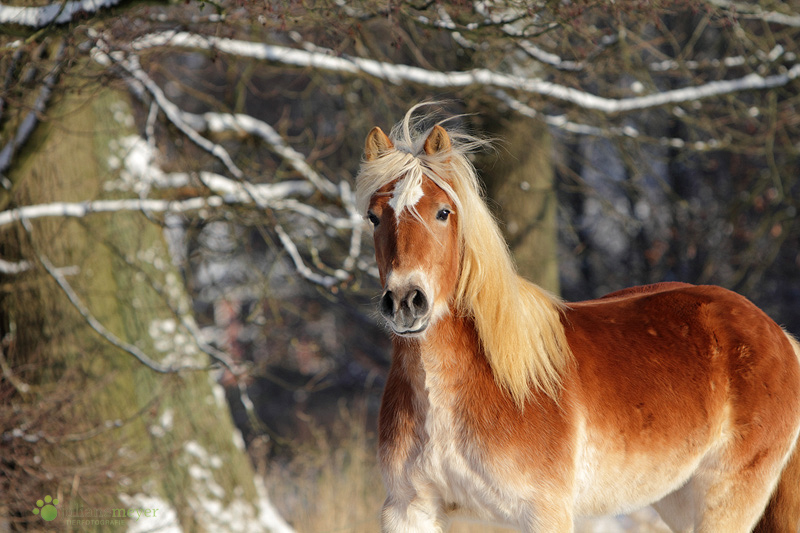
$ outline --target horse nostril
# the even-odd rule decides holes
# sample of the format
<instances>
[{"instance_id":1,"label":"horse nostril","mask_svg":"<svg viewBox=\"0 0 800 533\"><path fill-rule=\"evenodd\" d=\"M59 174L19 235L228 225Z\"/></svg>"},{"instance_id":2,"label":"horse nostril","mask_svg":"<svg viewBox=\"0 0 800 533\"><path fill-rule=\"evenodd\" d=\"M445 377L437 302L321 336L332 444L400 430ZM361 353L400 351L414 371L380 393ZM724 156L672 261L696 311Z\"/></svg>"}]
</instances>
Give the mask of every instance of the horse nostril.
<instances>
[{"instance_id":1,"label":"horse nostril","mask_svg":"<svg viewBox=\"0 0 800 533\"><path fill-rule=\"evenodd\" d=\"M394 316L394 304L393 295L392 291L386 291L381 299L379 307L381 314L385 317L390 318Z\"/></svg>"},{"instance_id":2,"label":"horse nostril","mask_svg":"<svg viewBox=\"0 0 800 533\"><path fill-rule=\"evenodd\" d=\"M429 312L429 305L427 297L422 289L416 287L412 287L407 290L403 289L399 292L399 295L392 291L388 290L383 294L379 304L379 311L383 317L392 321L398 321L402 323L411 323L418 318L423 317Z\"/></svg>"},{"instance_id":3,"label":"horse nostril","mask_svg":"<svg viewBox=\"0 0 800 533\"><path fill-rule=\"evenodd\" d=\"M417 317L424 315L427 312L428 308L427 298L426 297L422 290L416 289L412 291L410 296L408 300L410 303L409 307L413 315Z\"/></svg>"}]
</instances>

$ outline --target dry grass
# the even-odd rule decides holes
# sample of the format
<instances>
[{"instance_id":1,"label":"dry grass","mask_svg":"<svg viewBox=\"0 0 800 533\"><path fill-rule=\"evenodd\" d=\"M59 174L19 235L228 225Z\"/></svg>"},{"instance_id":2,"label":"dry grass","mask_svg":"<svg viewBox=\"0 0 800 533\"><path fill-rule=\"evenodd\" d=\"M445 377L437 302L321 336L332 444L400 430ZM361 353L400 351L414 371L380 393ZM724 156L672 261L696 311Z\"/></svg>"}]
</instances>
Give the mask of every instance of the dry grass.
<instances>
[{"instance_id":1,"label":"dry grass","mask_svg":"<svg viewBox=\"0 0 800 533\"><path fill-rule=\"evenodd\" d=\"M266 477L270 495L275 506L299 533L372 533L380 529L379 512L385 494L381 478L376 465L374 436L367 428L367 420L363 409L351 411L341 407L339 419L328 432L320 428L313 429L313 439L299 445L294 457L291 461L271 465Z\"/></svg>"},{"instance_id":2,"label":"dry grass","mask_svg":"<svg viewBox=\"0 0 800 533\"><path fill-rule=\"evenodd\" d=\"M369 429L363 410L351 411L341 407L341 415L331 431L315 430L311 441L299 445L293 459L271 465L266 476L270 497L282 516L300 533L373 533L380 530L379 513L385 494L375 457L375 436ZM660 520L652 509L648 508L626 517L579 520L575 528L575 533L667 533L671 531ZM450 533L502 533L515 531L511 529L462 522L458 522L450 529Z\"/></svg>"}]
</instances>

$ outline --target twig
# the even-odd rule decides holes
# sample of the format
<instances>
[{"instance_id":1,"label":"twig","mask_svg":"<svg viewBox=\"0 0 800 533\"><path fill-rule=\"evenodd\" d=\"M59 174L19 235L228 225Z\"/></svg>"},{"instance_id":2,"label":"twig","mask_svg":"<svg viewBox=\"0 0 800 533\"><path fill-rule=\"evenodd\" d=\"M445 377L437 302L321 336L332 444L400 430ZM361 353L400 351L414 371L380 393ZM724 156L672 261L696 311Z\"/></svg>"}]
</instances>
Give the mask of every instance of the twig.
<instances>
[{"instance_id":1,"label":"twig","mask_svg":"<svg viewBox=\"0 0 800 533\"><path fill-rule=\"evenodd\" d=\"M20 380L16 376L8 364L4 354L2 343L0 343L0 368L3 372L3 377L9 381L20 393L27 393L31 390L31 386Z\"/></svg>"},{"instance_id":2,"label":"twig","mask_svg":"<svg viewBox=\"0 0 800 533\"><path fill-rule=\"evenodd\" d=\"M303 260L296 246L289 236L280 224L275 224L274 228L284 248L287 252L295 265L295 267L299 274L308 280L329 289L342 281L348 277L347 272L341 272L339 276L326 276L316 273L307 266Z\"/></svg>"}]
</instances>

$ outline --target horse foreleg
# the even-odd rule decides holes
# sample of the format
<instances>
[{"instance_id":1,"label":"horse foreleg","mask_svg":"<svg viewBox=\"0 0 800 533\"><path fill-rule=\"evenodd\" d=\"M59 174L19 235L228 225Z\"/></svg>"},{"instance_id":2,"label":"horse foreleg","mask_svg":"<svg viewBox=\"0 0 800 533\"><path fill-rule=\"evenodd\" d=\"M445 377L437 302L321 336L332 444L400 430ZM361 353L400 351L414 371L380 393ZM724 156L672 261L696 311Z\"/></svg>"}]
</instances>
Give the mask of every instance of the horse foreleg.
<instances>
[{"instance_id":1,"label":"horse foreleg","mask_svg":"<svg viewBox=\"0 0 800 533\"><path fill-rule=\"evenodd\" d=\"M390 495L383 505L381 517L381 533L399 533L403 532L414 533L432 532L439 533L446 531L449 526L449 520L441 506L435 499L416 496L410 499L399 500Z\"/></svg>"},{"instance_id":2,"label":"horse foreleg","mask_svg":"<svg viewBox=\"0 0 800 533\"><path fill-rule=\"evenodd\" d=\"M717 482L706 490L695 531L699 533L710 533L722 531L734 533L749 533L755 527L767 504L774 483L766 476L729 476Z\"/></svg>"},{"instance_id":3,"label":"horse foreleg","mask_svg":"<svg viewBox=\"0 0 800 533\"><path fill-rule=\"evenodd\" d=\"M524 515L521 520L521 530L526 533L572 533L574 529L574 523L572 514L569 509L567 501L563 505L559 504L531 504L528 508L529 512Z\"/></svg>"}]
</instances>

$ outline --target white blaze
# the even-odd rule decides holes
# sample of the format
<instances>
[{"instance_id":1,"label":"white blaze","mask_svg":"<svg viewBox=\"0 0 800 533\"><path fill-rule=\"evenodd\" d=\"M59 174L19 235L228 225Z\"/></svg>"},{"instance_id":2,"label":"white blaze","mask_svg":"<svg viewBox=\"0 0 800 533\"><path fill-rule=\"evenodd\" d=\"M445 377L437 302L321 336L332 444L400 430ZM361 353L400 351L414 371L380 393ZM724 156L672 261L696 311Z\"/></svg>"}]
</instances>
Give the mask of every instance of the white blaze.
<instances>
[{"instance_id":1,"label":"white blaze","mask_svg":"<svg viewBox=\"0 0 800 533\"><path fill-rule=\"evenodd\" d=\"M416 176L407 176L397 182L394 188L392 196L389 202L389 206L395 211L395 216L399 219L402 210L407 207L414 207L424 194L422 188L422 179L414 179Z\"/></svg>"}]
</instances>

